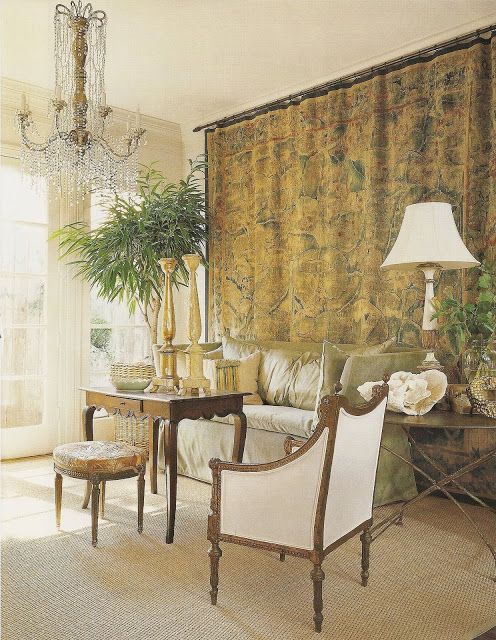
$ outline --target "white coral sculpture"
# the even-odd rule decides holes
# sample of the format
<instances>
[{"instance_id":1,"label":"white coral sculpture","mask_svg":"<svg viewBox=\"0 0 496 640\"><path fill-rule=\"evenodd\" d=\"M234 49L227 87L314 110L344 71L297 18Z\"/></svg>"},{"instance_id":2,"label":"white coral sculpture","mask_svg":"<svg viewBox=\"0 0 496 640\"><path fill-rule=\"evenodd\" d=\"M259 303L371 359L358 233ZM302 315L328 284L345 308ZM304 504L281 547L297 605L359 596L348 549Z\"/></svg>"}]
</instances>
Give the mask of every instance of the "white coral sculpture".
<instances>
[{"instance_id":1,"label":"white coral sculpture","mask_svg":"<svg viewBox=\"0 0 496 640\"><path fill-rule=\"evenodd\" d=\"M387 407L391 411L413 415L423 415L431 410L435 403L439 401L444 396L447 386L447 377L443 372L436 370L428 370L417 375L410 372L399 371L392 374L389 381L389 391ZM371 399L374 386L382 384L382 380L374 382L365 382L356 389L366 401Z\"/></svg>"}]
</instances>

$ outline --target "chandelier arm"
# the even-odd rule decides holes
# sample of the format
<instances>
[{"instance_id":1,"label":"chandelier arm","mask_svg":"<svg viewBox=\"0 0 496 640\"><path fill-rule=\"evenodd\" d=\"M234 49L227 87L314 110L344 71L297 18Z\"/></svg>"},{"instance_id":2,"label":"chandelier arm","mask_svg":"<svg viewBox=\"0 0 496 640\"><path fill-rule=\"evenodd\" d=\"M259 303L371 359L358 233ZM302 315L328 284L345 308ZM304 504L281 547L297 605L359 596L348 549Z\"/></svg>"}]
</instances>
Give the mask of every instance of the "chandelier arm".
<instances>
[{"instance_id":1,"label":"chandelier arm","mask_svg":"<svg viewBox=\"0 0 496 640\"><path fill-rule=\"evenodd\" d=\"M113 149L110 145L107 140L100 136L94 139L94 141L98 142L106 152L114 156L122 159L126 159L132 156L137 149L141 140L145 130L139 130L138 135L134 134L128 140L128 149L127 153L121 153Z\"/></svg>"},{"instance_id":2,"label":"chandelier arm","mask_svg":"<svg viewBox=\"0 0 496 640\"><path fill-rule=\"evenodd\" d=\"M20 128L20 132L22 141L25 146L29 149L35 151L46 151L56 140L59 136L57 133L51 136L44 142L38 143L29 139L26 133L27 126L23 123L21 123Z\"/></svg>"}]
</instances>

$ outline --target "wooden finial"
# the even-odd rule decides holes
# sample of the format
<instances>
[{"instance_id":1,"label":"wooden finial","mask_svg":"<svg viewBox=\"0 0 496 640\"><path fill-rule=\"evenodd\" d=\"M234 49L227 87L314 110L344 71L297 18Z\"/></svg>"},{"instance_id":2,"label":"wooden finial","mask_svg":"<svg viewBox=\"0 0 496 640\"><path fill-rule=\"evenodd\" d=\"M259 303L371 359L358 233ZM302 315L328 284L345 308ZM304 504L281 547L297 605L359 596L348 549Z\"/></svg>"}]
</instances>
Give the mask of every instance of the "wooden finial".
<instances>
[{"instance_id":1,"label":"wooden finial","mask_svg":"<svg viewBox=\"0 0 496 640\"><path fill-rule=\"evenodd\" d=\"M390 376L388 373L384 373L383 378L384 383L387 384L389 382Z\"/></svg>"},{"instance_id":2,"label":"wooden finial","mask_svg":"<svg viewBox=\"0 0 496 640\"><path fill-rule=\"evenodd\" d=\"M334 390L336 395L340 393L342 391L343 387L341 383L340 382L336 382L334 386Z\"/></svg>"}]
</instances>

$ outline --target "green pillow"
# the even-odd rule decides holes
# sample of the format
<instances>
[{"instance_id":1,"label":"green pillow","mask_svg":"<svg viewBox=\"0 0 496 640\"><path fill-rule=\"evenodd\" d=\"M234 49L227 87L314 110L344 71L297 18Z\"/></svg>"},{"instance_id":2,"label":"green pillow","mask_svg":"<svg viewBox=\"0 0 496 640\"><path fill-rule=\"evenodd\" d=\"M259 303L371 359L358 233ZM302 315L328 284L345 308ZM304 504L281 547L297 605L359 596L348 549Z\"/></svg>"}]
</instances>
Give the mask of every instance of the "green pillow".
<instances>
[{"instance_id":1,"label":"green pillow","mask_svg":"<svg viewBox=\"0 0 496 640\"><path fill-rule=\"evenodd\" d=\"M318 421L318 409L321 399L327 395L332 395L335 391L335 384L339 382L347 361L356 354L362 354L367 356L371 356L384 353L394 342L394 338L377 345L344 344L336 345L324 340L323 344L318 391L317 391L313 425L315 427Z\"/></svg>"},{"instance_id":2,"label":"green pillow","mask_svg":"<svg viewBox=\"0 0 496 640\"><path fill-rule=\"evenodd\" d=\"M418 365L422 362L427 352L421 349L416 351L406 351L395 353L385 353L373 355L353 355L349 357L344 366L341 376L340 381L343 386L342 392L353 404L364 402L364 400L357 390L357 387L368 381L380 381L385 373L391 374L398 371L407 371L415 373Z\"/></svg>"}]
</instances>

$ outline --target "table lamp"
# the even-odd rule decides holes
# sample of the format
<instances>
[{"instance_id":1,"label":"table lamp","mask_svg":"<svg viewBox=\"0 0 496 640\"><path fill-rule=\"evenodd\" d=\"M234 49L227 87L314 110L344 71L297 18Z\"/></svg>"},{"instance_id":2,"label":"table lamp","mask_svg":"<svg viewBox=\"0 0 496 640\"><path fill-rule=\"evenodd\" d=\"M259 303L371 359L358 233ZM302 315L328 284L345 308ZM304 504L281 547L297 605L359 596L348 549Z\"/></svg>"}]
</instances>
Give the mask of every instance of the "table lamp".
<instances>
[{"instance_id":1,"label":"table lamp","mask_svg":"<svg viewBox=\"0 0 496 640\"><path fill-rule=\"evenodd\" d=\"M381 266L382 269L414 270L418 269L424 272L426 282L422 329L422 345L427 351L426 357L419 367L421 370L442 368L435 356L435 350L438 342L437 319L431 319L435 309L432 302L434 295L434 275L436 270L460 269L474 267L480 264L471 254L463 243L456 226L450 204L439 202L424 202L407 206L398 236L389 254Z\"/></svg>"}]
</instances>

